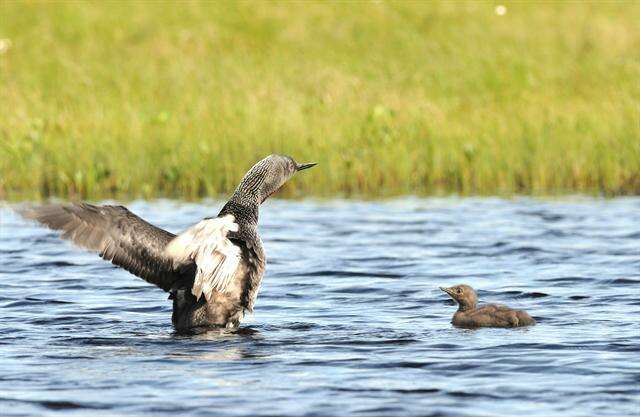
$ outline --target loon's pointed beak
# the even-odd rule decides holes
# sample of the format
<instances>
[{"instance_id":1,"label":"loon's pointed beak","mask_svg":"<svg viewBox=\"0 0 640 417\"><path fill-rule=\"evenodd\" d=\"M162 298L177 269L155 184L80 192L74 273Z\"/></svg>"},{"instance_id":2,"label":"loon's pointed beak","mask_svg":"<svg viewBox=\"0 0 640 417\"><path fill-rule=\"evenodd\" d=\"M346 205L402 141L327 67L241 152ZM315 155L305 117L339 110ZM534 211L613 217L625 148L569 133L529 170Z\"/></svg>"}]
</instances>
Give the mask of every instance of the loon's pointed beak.
<instances>
[{"instance_id":1,"label":"loon's pointed beak","mask_svg":"<svg viewBox=\"0 0 640 417\"><path fill-rule=\"evenodd\" d=\"M296 169L298 171L304 170L312 167L318 164L316 163L305 163L303 164L297 164Z\"/></svg>"},{"instance_id":2,"label":"loon's pointed beak","mask_svg":"<svg viewBox=\"0 0 640 417\"><path fill-rule=\"evenodd\" d=\"M453 296L453 292L451 288L440 287L441 290L446 293L453 298L454 298Z\"/></svg>"}]
</instances>

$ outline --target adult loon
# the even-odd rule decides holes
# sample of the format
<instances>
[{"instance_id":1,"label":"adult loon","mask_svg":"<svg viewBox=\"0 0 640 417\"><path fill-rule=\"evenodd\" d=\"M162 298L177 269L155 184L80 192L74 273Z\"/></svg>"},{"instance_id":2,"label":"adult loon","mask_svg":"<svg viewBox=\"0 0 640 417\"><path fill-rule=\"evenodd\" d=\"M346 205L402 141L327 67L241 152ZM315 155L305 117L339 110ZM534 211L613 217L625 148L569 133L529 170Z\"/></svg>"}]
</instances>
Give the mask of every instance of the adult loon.
<instances>
[{"instance_id":1,"label":"adult loon","mask_svg":"<svg viewBox=\"0 0 640 417\"><path fill-rule=\"evenodd\" d=\"M169 298L173 300L172 322L177 331L183 331L212 327L237 328L246 311L252 312L265 269L266 261L262 243L258 233L259 206L297 172L312 167L315 163L298 164L290 156L270 155L257 163L247 172L230 199L215 218L206 218L181 233L176 235L150 224L122 206L103 205L99 206L86 203L68 204L51 204L22 210L23 217L35 220L53 229L62 231L62 237L84 248L96 251L104 258L170 293Z\"/></svg>"}]
</instances>

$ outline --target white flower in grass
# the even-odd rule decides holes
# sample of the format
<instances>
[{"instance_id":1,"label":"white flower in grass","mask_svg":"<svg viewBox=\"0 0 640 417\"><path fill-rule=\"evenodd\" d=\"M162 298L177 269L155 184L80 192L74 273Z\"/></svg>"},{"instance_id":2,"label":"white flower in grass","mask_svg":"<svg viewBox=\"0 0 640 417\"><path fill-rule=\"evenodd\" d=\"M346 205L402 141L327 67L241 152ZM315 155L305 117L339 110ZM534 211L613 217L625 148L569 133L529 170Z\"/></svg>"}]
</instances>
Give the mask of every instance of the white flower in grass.
<instances>
[{"instance_id":1,"label":"white flower in grass","mask_svg":"<svg viewBox=\"0 0 640 417\"><path fill-rule=\"evenodd\" d=\"M12 44L11 40L6 38L4 39L0 39L0 54L3 54L7 52L10 48Z\"/></svg>"}]
</instances>

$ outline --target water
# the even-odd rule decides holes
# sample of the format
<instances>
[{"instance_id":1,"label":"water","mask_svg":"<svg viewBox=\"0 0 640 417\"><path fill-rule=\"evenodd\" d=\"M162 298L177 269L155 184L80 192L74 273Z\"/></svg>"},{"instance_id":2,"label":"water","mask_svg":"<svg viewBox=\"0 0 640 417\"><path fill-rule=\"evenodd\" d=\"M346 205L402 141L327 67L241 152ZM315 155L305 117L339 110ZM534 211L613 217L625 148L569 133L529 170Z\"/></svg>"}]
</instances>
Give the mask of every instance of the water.
<instances>
[{"instance_id":1,"label":"water","mask_svg":"<svg viewBox=\"0 0 640 417\"><path fill-rule=\"evenodd\" d=\"M211 332L195 336L175 335L170 324L171 308L164 292L59 239L56 234L21 220L7 208L0 210L0 415L236 415L501 416L628 416L640 414L640 198L605 200L579 198L547 201L527 199L405 199L388 202L268 202L261 212L261 231L268 257L268 267L256 308L238 333ZM539 322L534 328L459 330L449 324L456 307L437 288L464 282L478 289L481 301L497 302L528 310ZM175 232L220 209L220 203L192 204L163 201L131 203L130 209L155 223Z\"/></svg>"}]
</instances>

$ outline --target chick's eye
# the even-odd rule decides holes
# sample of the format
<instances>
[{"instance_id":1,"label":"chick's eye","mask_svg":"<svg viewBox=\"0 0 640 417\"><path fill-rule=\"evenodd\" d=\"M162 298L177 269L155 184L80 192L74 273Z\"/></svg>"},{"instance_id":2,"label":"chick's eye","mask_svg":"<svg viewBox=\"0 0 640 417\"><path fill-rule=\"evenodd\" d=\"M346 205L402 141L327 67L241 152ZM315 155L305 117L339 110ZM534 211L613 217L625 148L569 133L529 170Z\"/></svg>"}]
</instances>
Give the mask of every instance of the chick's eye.
<instances>
[{"instance_id":1,"label":"chick's eye","mask_svg":"<svg viewBox=\"0 0 640 417\"><path fill-rule=\"evenodd\" d=\"M456 291L457 294L461 294L462 292L462 291L459 287Z\"/></svg>"}]
</instances>

